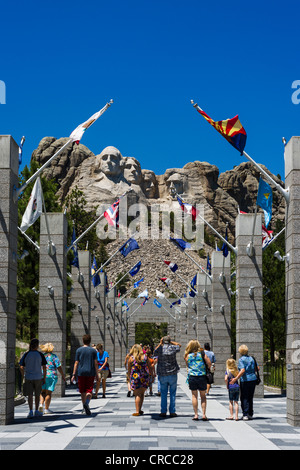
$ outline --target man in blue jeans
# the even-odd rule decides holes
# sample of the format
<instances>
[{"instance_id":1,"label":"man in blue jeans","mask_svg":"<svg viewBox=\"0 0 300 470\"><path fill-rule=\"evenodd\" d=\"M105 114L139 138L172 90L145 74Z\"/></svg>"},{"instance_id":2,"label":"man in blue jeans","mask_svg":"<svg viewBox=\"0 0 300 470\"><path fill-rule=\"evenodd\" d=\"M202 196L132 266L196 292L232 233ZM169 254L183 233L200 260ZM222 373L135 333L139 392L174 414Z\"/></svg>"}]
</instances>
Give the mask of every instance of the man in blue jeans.
<instances>
[{"instance_id":1,"label":"man in blue jeans","mask_svg":"<svg viewBox=\"0 0 300 470\"><path fill-rule=\"evenodd\" d=\"M177 417L175 405L177 385L177 375L179 370L179 366L176 359L176 353L180 351L181 344L171 341L170 336L165 336L160 341L160 343L153 353L157 358L157 373L160 384L161 400L161 410L160 417L166 417L167 411L167 399L168 391L170 391L170 402L169 407L170 417Z\"/></svg>"}]
</instances>

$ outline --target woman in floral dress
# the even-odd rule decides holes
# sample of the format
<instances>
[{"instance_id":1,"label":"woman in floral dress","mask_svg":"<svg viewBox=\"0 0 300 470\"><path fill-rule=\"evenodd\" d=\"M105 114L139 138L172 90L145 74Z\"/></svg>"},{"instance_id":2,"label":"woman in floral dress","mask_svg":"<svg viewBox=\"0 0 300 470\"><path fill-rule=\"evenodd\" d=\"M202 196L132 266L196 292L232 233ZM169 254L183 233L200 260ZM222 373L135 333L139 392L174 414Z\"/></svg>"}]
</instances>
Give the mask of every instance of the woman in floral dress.
<instances>
[{"instance_id":1,"label":"woman in floral dress","mask_svg":"<svg viewBox=\"0 0 300 470\"><path fill-rule=\"evenodd\" d=\"M153 367L146 354L144 354L142 349L140 345L136 344L132 348L130 352L130 357L128 363L128 372L130 379L130 385L132 390L135 397L135 403L136 411L132 416L138 416L143 415L142 407L146 390L149 385L150 381L150 375L154 375Z\"/></svg>"}]
</instances>

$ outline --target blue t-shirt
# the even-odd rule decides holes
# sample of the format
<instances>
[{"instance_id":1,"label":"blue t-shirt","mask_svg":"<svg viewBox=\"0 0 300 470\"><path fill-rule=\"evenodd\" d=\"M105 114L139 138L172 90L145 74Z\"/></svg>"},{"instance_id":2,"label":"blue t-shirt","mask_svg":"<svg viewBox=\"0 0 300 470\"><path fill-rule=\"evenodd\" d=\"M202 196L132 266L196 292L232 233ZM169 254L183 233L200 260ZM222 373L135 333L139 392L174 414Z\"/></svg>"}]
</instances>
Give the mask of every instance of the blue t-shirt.
<instances>
[{"instance_id":1,"label":"blue t-shirt","mask_svg":"<svg viewBox=\"0 0 300 470\"><path fill-rule=\"evenodd\" d=\"M241 369L245 369L245 373L240 378L241 382L245 382L254 381L257 379L255 372L255 364L254 360L251 356L247 356L243 355L239 360L238 365L238 369L241 370Z\"/></svg>"},{"instance_id":2,"label":"blue t-shirt","mask_svg":"<svg viewBox=\"0 0 300 470\"><path fill-rule=\"evenodd\" d=\"M94 348L87 346L82 346L76 350L75 359L75 361L78 361L78 376L87 376L91 377L96 375L96 372L94 362L97 358L97 352Z\"/></svg>"},{"instance_id":3,"label":"blue t-shirt","mask_svg":"<svg viewBox=\"0 0 300 470\"><path fill-rule=\"evenodd\" d=\"M211 363L216 363L215 355L214 355L213 351L204 350L206 356L210 359Z\"/></svg>"},{"instance_id":4,"label":"blue t-shirt","mask_svg":"<svg viewBox=\"0 0 300 470\"><path fill-rule=\"evenodd\" d=\"M43 378L42 367L47 365L45 357L40 351L36 350L30 350L25 353L22 357L19 364L25 368L25 379L30 380L39 380Z\"/></svg>"},{"instance_id":5,"label":"blue t-shirt","mask_svg":"<svg viewBox=\"0 0 300 470\"><path fill-rule=\"evenodd\" d=\"M108 355L107 351L103 351L102 355L100 355L100 352L97 352L98 368L102 367L105 361L105 358L109 358L109 353ZM108 370L109 368L107 364L103 368L102 370Z\"/></svg>"},{"instance_id":6,"label":"blue t-shirt","mask_svg":"<svg viewBox=\"0 0 300 470\"><path fill-rule=\"evenodd\" d=\"M235 390L239 389L239 385L237 380L235 383L231 384L230 383L231 379L235 378L234 377L234 375L230 372L228 373L226 369L225 375L229 376L228 377L227 382L227 386L229 390Z\"/></svg>"}]
</instances>

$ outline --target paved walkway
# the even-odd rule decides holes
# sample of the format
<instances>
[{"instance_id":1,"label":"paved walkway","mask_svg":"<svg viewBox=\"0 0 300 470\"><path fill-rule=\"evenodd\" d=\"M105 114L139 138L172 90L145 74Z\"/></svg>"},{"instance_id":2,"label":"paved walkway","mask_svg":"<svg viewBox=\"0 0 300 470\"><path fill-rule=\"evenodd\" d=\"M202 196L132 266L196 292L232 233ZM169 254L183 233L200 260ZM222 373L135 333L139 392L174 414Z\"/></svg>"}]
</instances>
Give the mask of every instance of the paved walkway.
<instances>
[{"instance_id":1,"label":"paved walkway","mask_svg":"<svg viewBox=\"0 0 300 470\"><path fill-rule=\"evenodd\" d=\"M14 423L6 426L0 426L0 450L7 450L123 450L131 451L138 450L146 450L156 452L160 450L239 450L289 450L300 449L300 427L294 428L286 423L286 399L277 395L267 394L264 399L255 399L254 405L255 415L253 421L229 421L225 419L228 415L228 396L225 386L213 386L211 394L207 399L207 415L210 421L192 421L193 411L191 401L191 393L188 389L183 373L179 374L176 409L178 417L172 418L160 418L160 398L154 395L145 397L144 406L144 415L139 417L131 416L135 409L133 397L128 398L124 370L119 369L113 373L113 378L107 381L107 399L100 398L91 401L91 417L81 413L82 407L79 393L74 389L68 389L65 397L53 399L51 407L55 414L27 420L28 407L27 403L16 407Z\"/></svg>"}]
</instances>

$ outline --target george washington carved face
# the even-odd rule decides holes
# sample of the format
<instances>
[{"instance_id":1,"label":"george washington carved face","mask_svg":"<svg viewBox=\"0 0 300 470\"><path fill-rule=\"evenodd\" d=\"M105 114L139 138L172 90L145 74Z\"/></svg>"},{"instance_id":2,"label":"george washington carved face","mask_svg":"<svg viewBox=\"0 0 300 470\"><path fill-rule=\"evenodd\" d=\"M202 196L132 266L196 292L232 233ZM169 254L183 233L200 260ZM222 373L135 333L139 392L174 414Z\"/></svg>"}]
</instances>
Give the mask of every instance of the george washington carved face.
<instances>
[{"instance_id":1,"label":"george washington carved face","mask_svg":"<svg viewBox=\"0 0 300 470\"><path fill-rule=\"evenodd\" d=\"M117 177L121 174L123 165L123 158L119 150L112 146L108 146L101 153L98 158L99 162L99 170L109 177Z\"/></svg>"}]
</instances>

